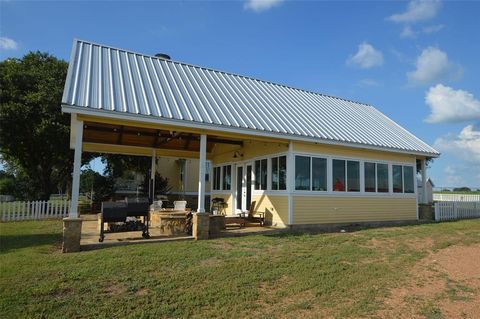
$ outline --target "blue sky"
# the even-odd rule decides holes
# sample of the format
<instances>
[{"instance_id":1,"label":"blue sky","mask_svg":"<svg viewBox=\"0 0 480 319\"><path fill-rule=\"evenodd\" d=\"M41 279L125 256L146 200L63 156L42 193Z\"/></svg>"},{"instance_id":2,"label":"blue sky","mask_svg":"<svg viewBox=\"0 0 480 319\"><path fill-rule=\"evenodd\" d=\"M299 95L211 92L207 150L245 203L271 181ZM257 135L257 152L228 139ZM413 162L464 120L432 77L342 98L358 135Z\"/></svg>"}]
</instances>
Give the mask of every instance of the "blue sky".
<instances>
[{"instance_id":1,"label":"blue sky","mask_svg":"<svg viewBox=\"0 0 480 319\"><path fill-rule=\"evenodd\" d=\"M78 1L48 2L0 1L0 59L22 56L30 50L46 51L68 61L73 38L89 40L149 54L165 52L177 60L251 76L314 91L372 104L388 116L423 140L442 152L442 156L433 163L429 174L437 186L461 186L480 187L480 21L480 2L411 1L407 2L351 2L250 0L246 1L167 1L106 1L102 2Z\"/></svg>"}]
</instances>

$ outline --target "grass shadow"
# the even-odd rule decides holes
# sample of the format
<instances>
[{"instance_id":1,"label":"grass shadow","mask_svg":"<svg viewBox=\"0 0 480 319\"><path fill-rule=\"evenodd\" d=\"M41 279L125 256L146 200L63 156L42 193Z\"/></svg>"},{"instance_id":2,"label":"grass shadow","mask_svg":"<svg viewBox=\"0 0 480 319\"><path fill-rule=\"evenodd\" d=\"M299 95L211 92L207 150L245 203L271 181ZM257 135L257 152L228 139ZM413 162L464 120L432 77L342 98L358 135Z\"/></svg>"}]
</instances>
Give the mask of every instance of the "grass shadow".
<instances>
[{"instance_id":1,"label":"grass shadow","mask_svg":"<svg viewBox=\"0 0 480 319\"><path fill-rule=\"evenodd\" d=\"M20 249L30 247L46 245L57 245L61 243L62 235L58 233L54 233L50 234L30 234L8 235L0 235L0 253L6 253L12 250Z\"/></svg>"}]
</instances>

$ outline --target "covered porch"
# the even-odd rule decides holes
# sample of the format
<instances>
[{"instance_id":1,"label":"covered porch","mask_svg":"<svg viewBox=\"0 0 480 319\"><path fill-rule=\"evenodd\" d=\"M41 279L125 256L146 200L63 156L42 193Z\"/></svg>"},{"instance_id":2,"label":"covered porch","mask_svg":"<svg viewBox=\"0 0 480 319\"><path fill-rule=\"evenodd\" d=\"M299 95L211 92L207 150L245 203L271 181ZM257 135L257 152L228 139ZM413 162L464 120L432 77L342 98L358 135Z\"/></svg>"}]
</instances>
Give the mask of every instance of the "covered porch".
<instances>
[{"instance_id":1,"label":"covered porch","mask_svg":"<svg viewBox=\"0 0 480 319\"><path fill-rule=\"evenodd\" d=\"M144 123L139 121L128 121L73 113L71 117L71 146L74 150L74 163L72 179L72 201L69 215L66 225L70 225L76 222L81 224L80 244L85 248L101 245L99 241L99 224L96 215L80 215L78 208L79 189L82 152L105 153L134 156L151 156L150 184L148 201L151 205L155 198L155 174L159 168L158 164L161 157L194 159L197 163L195 175L197 183L196 200L187 206L187 210L200 215L211 211L211 197L205 195L213 190L206 188L206 174L213 174L207 170L207 161L218 163L243 158L245 144L253 143L251 136L234 135L215 131L210 132L182 127ZM145 242L138 232L110 233L105 238L104 246ZM155 242L168 240L186 240L195 238L184 233L167 234L154 227L150 227L150 237L148 241ZM268 231L268 227L248 227L248 230L236 227L227 229L230 234ZM222 212L214 211L218 214L233 215L236 211L230 206ZM273 145L279 144L260 139L256 142L269 143ZM230 184L235 180L230 176Z\"/></svg>"}]
</instances>

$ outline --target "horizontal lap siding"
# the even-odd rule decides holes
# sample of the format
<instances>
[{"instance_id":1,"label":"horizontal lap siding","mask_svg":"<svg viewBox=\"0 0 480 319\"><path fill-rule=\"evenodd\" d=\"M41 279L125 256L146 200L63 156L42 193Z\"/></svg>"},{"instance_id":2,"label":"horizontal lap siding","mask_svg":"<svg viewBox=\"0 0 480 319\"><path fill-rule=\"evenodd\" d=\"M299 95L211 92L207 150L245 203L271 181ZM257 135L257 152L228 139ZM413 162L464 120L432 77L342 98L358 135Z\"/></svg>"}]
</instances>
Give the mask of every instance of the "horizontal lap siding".
<instances>
[{"instance_id":1,"label":"horizontal lap siding","mask_svg":"<svg viewBox=\"0 0 480 319\"><path fill-rule=\"evenodd\" d=\"M272 226L276 226L280 227L284 226L288 224L288 195L254 195L252 201L256 201L256 206L255 213L265 212L266 220L271 223Z\"/></svg>"},{"instance_id":2,"label":"horizontal lap siding","mask_svg":"<svg viewBox=\"0 0 480 319\"><path fill-rule=\"evenodd\" d=\"M416 219L416 198L366 197L346 197L332 196L328 197L324 196L293 196L293 224L316 224L339 223L362 222L389 221L412 220Z\"/></svg>"}]
</instances>

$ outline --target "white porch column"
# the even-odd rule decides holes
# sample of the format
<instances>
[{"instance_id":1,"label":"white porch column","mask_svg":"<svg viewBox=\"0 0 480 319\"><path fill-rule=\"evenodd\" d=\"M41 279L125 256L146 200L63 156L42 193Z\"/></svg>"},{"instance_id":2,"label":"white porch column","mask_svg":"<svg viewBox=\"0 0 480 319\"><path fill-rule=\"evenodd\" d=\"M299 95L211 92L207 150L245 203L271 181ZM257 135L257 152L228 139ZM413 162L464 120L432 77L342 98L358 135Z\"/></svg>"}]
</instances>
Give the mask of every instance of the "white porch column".
<instances>
[{"instance_id":1,"label":"white porch column","mask_svg":"<svg viewBox=\"0 0 480 319\"><path fill-rule=\"evenodd\" d=\"M79 188L81 168L82 145L83 133L83 121L77 121L73 124L75 131L75 145L74 154L73 175L72 188L71 205L69 215L69 217L74 218L78 218L78 208L79 192Z\"/></svg>"},{"instance_id":2,"label":"white porch column","mask_svg":"<svg viewBox=\"0 0 480 319\"><path fill-rule=\"evenodd\" d=\"M424 204L428 203L427 184L426 164L426 160L424 158L422 161L421 159L421 163L422 187L422 198L421 202Z\"/></svg>"},{"instance_id":3,"label":"white porch column","mask_svg":"<svg viewBox=\"0 0 480 319\"><path fill-rule=\"evenodd\" d=\"M200 138L200 150L199 165L198 196L198 207L197 212L201 213L205 213L205 176L206 158L207 138L207 134L202 134Z\"/></svg>"},{"instance_id":4,"label":"white porch column","mask_svg":"<svg viewBox=\"0 0 480 319\"><path fill-rule=\"evenodd\" d=\"M293 144L290 140L289 144L287 156L287 182L288 204L288 219L287 224L292 226L293 222L293 195L292 195L295 188L295 176L294 172L295 166L294 160L295 160L293 153Z\"/></svg>"},{"instance_id":5,"label":"white porch column","mask_svg":"<svg viewBox=\"0 0 480 319\"><path fill-rule=\"evenodd\" d=\"M156 150L154 149L152 149L151 168L150 193L152 202L152 204L155 199L155 184L156 166Z\"/></svg>"}]
</instances>

